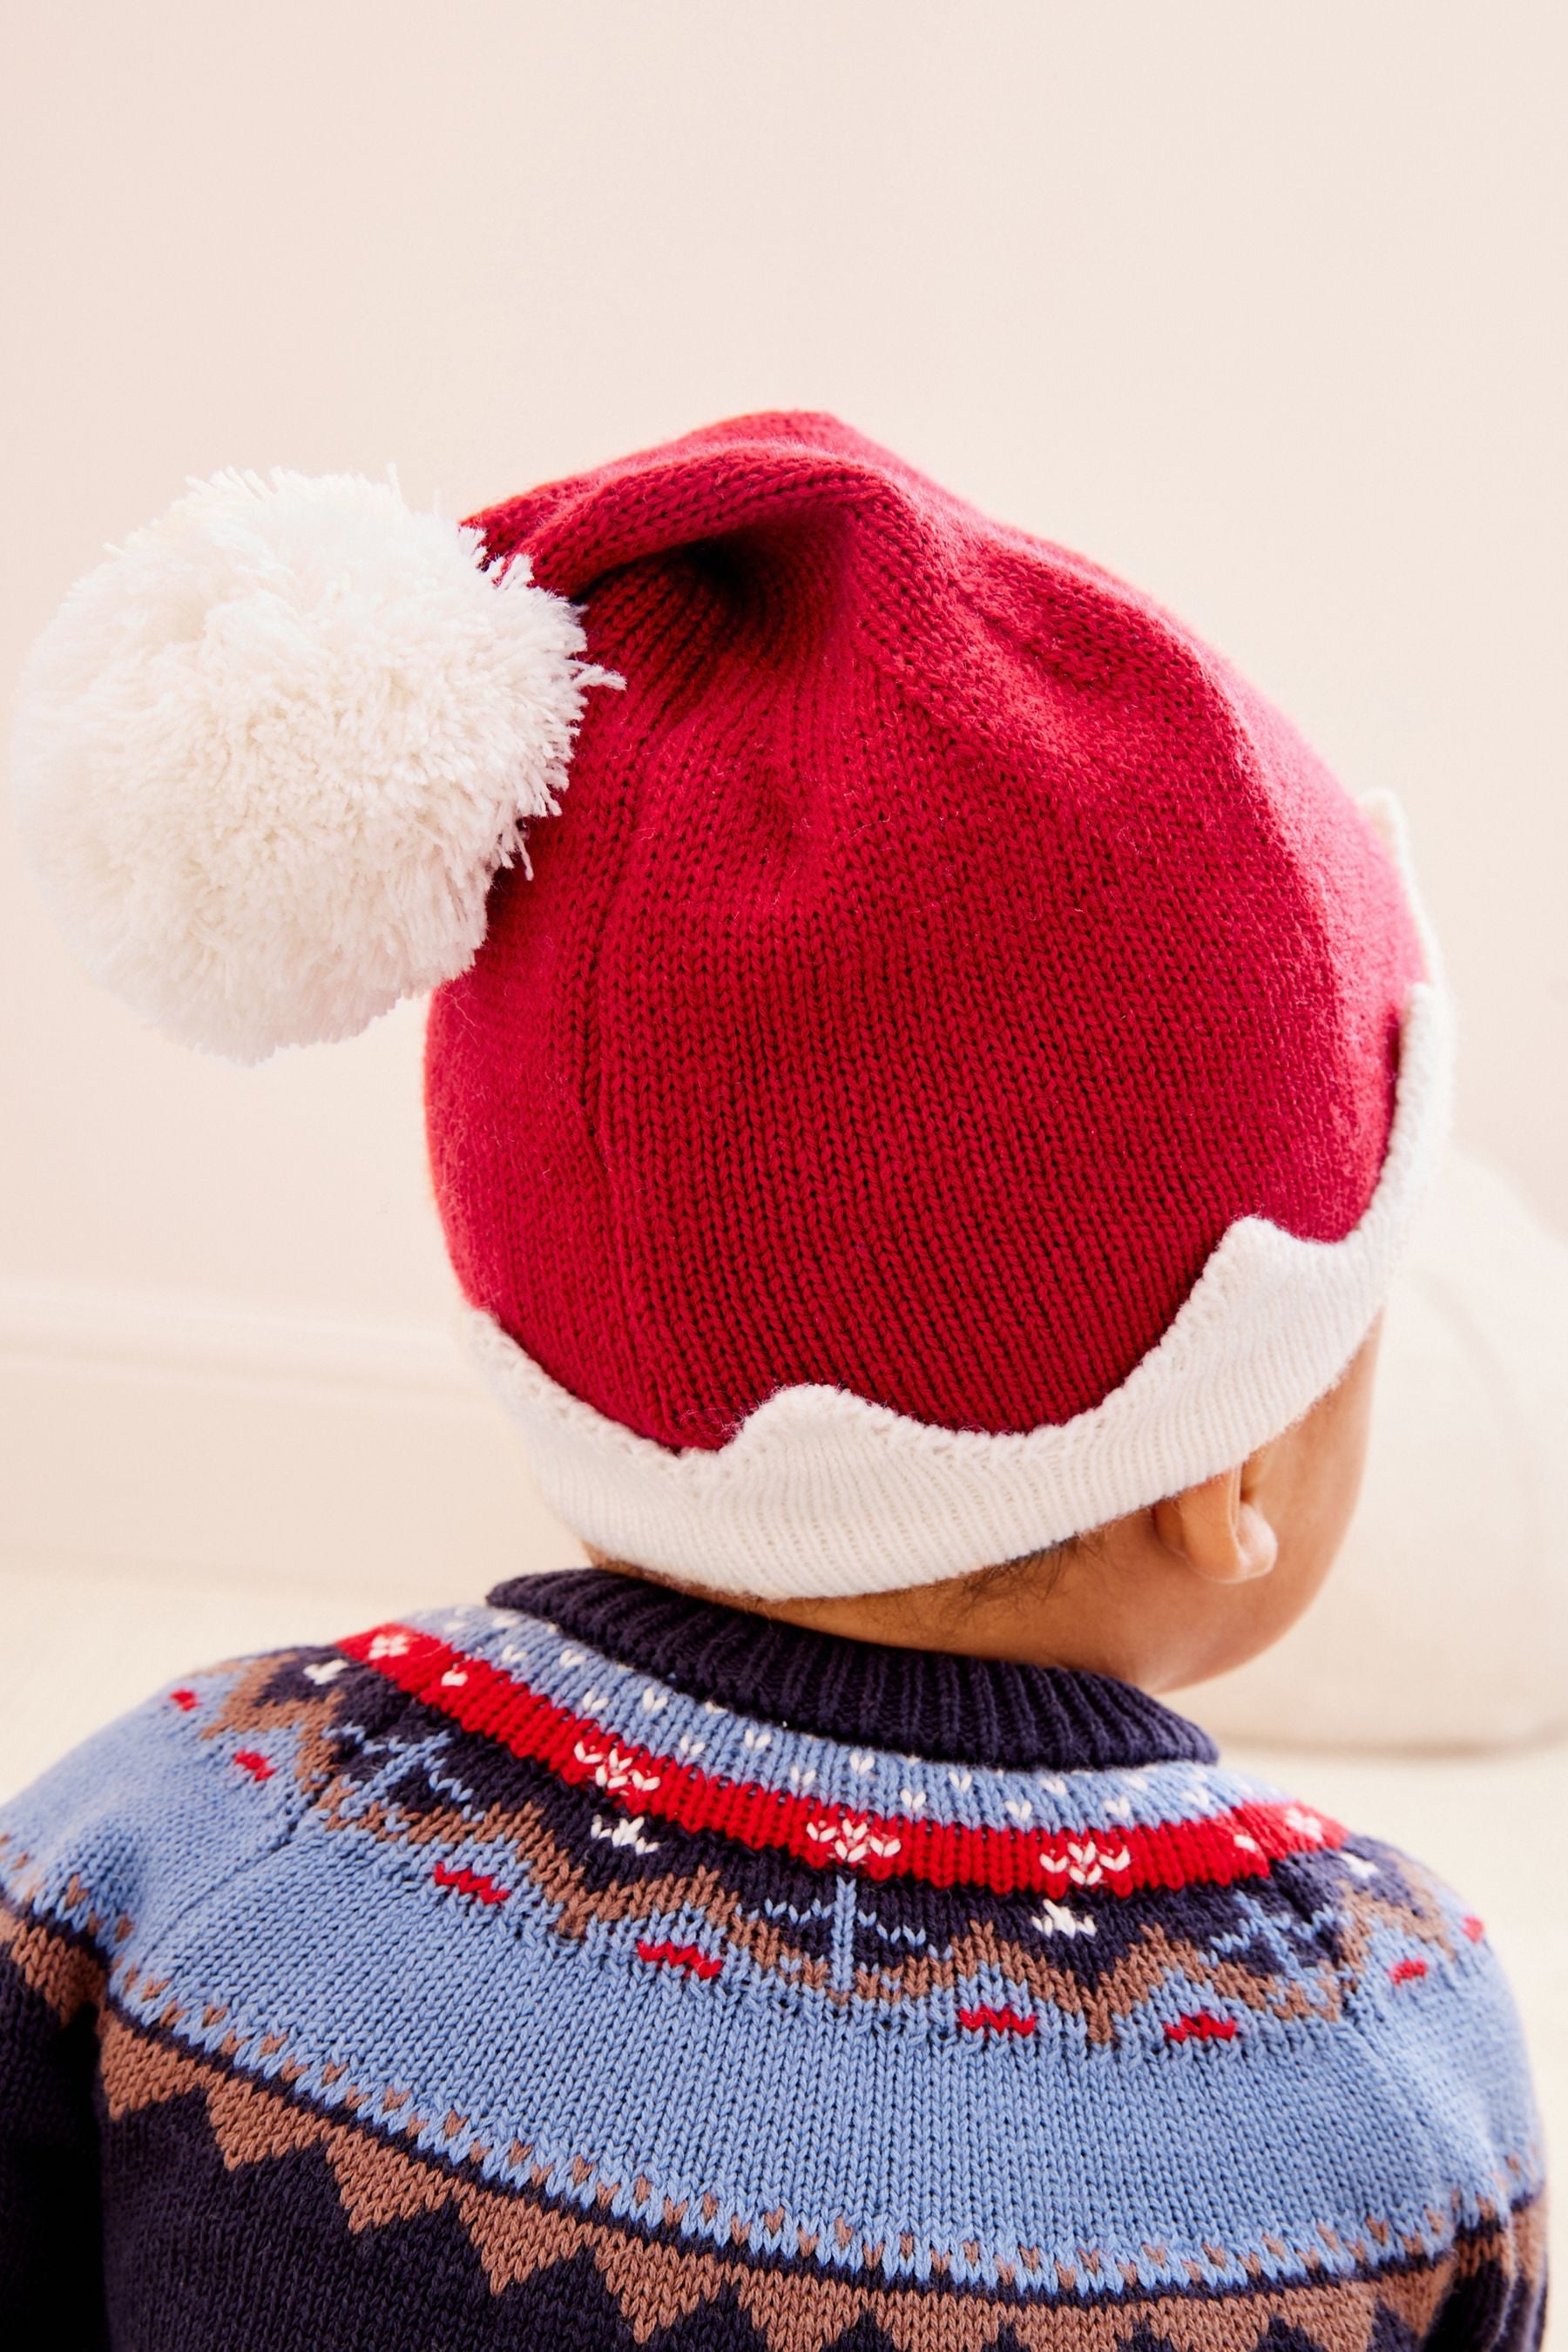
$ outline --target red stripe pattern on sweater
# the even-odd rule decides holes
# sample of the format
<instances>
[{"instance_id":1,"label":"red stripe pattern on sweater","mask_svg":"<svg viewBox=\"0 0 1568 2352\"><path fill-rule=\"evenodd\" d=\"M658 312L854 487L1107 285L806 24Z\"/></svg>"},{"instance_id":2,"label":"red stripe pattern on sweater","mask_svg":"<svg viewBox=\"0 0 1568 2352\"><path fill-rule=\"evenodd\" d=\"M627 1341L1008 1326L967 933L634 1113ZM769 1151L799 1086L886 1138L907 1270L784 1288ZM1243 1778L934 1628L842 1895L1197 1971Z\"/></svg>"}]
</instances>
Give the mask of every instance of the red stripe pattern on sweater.
<instances>
[{"instance_id":1,"label":"red stripe pattern on sweater","mask_svg":"<svg viewBox=\"0 0 1568 2352\"><path fill-rule=\"evenodd\" d=\"M588 1785L627 1814L653 1817L690 1832L713 1832L757 1851L780 1850L817 1869L853 1870L876 1880L908 1875L935 1885L976 1885L1005 1894L1022 1889L1060 1894L1070 1886L1126 1894L1141 1887L1217 1884L1267 1874L1273 1862L1292 1853L1342 1844L1345 1832L1337 1822L1297 1804L1247 1802L1213 1816L1108 1832L1017 1830L892 1817L722 1777L616 1737L593 1718L572 1712L484 1661L410 1626L392 1622L342 1641L339 1649L470 1733L496 1740L520 1758L538 1762L569 1785Z\"/></svg>"}]
</instances>

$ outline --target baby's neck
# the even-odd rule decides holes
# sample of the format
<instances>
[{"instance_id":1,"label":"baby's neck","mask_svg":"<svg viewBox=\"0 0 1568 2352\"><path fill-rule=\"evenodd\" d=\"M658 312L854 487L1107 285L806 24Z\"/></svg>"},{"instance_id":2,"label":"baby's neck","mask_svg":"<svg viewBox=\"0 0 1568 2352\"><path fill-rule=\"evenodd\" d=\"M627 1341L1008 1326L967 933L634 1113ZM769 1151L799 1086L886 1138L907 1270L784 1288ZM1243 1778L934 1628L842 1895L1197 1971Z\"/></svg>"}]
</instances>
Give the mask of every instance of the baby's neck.
<instances>
[{"instance_id":1,"label":"baby's neck","mask_svg":"<svg viewBox=\"0 0 1568 2352\"><path fill-rule=\"evenodd\" d=\"M585 1548L596 1565L806 1630L880 1645L1034 1664L1115 1674L1091 1633L1087 1640L1048 1623L1073 1545L1065 1545L1030 1558L936 1582L878 1593L778 1600L692 1585Z\"/></svg>"}]
</instances>

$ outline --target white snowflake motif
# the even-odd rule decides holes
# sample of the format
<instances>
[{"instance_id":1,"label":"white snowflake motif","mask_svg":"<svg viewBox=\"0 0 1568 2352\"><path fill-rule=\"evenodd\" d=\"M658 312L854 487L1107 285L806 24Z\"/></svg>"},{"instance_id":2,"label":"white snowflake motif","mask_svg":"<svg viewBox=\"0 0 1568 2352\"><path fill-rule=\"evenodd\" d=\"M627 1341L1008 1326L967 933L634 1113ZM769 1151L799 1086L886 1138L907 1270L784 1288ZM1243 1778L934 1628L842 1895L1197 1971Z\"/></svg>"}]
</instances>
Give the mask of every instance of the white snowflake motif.
<instances>
[{"instance_id":1,"label":"white snowflake motif","mask_svg":"<svg viewBox=\"0 0 1568 2352\"><path fill-rule=\"evenodd\" d=\"M1316 1843L1322 1843L1325 1834L1322 1822L1318 1816L1299 1806L1293 1805L1286 1810L1283 1816L1284 1822L1300 1835Z\"/></svg>"},{"instance_id":2,"label":"white snowflake motif","mask_svg":"<svg viewBox=\"0 0 1568 2352\"><path fill-rule=\"evenodd\" d=\"M469 1678L466 1671L453 1668L445 1672L440 1679L443 1686L456 1687L465 1685Z\"/></svg>"},{"instance_id":3,"label":"white snowflake motif","mask_svg":"<svg viewBox=\"0 0 1568 2352\"><path fill-rule=\"evenodd\" d=\"M595 1839L606 1841L617 1847L628 1847L641 1855L659 1851L658 1842L645 1837L642 1833L645 1816L624 1818L608 1826L595 1814L592 1817L591 1834Z\"/></svg>"},{"instance_id":4,"label":"white snowflake motif","mask_svg":"<svg viewBox=\"0 0 1568 2352\"><path fill-rule=\"evenodd\" d=\"M305 1676L318 1685L328 1684L346 1670L349 1661L343 1657L331 1660L321 1661L307 1665L304 1669Z\"/></svg>"},{"instance_id":5,"label":"white snowflake motif","mask_svg":"<svg viewBox=\"0 0 1568 2352\"><path fill-rule=\"evenodd\" d=\"M611 1793L630 1788L642 1794L658 1787L660 1776L637 1769L634 1754L622 1749L612 1741L606 1748L591 1748L580 1740L574 1748L576 1760L592 1769L595 1783Z\"/></svg>"},{"instance_id":6,"label":"white snowflake motif","mask_svg":"<svg viewBox=\"0 0 1568 2352\"><path fill-rule=\"evenodd\" d=\"M872 1856L881 1859L889 1858L900 1850L902 1842L899 1837L874 1835L871 1821L863 1814L844 1812L835 1820L807 1825L807 1835L818 1843L828 1847L836 1860L854 1865Z\"/></svg>"},{"instance_id":7,"label":"white snowflake motif","mask_svg":"<svg viewBox=\"0 0 1568 2352\"><path fill-rule=\"evenodd\" d=\"M1092 1936L1097 1932L1096 1923L1092 1918L1074 1914L1067 1905L1054 1902L1047 1898L1041 1913L1035 1915L1034 1923L1041 1933L1049 1935L1059 1934L1071 1937L1082 1935Z\"/></svg>"},{"instance_id":8,"label":"white snowflake motif","mask_svg":"<svg viewBox=\"0 0 1568 2352\"><path fill-rule=\"evenodd\" d=\"M1081 1842L1068 1840L1067 1846L1067 1874L1073 1884L1083 1886L1092 1886L1101 1883L1106 1873L1119 1873L1131 1868L1131 1854L1124 1846L1119 1853L1112 1853L1097 1844L1093 1839L1086 1839Z\"/></svg>"},{"instance_id":9,"label":"white snowflake motif","mask_svg":"<svg viewBox=\"0 0 1568 2352\"><path fill-rule=\"evenodd\" d=\"M405 1655L411 1645L409 1635L400 1633L376 1634L369 1644L368 1655L373 1660Z\"/></svg>"}]
</instances>

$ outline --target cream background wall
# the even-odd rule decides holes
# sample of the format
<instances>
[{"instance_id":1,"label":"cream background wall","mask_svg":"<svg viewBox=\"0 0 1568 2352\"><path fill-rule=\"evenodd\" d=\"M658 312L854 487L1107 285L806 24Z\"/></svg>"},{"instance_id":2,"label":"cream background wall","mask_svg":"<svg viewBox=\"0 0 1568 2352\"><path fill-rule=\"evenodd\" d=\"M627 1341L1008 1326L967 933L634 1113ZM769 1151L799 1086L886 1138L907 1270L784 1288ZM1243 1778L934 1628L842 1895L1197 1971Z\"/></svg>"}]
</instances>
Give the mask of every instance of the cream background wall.
<instances>
[{"instance_id":1,"label":"cream background wall","mask_svg":"<svg viewBox=\"0 0 1568 2352\"><path fill-rule=\"evenodd\" d=\"M1186 614L1294 714L1356 789L1389 783L1404 796L1465 1017L1460 1127L1568 1224L1568 942L1561 684L1565 631L1563 13L1554 8L1322 0L1308 12L1237 0L1124 0L1116 9L901 0L453 5L289 0L240 15L178 0L12 13L2 137L6 343L0 679L98 549L219 465L398 469L408 494L458 510L728 412L781 403L831 406L990 509L1090 551ZM441 1591L563 1553L488 1409L465 1387L444 1339L449 1285L426 1195L417 1103L418 1012L405 1007L357 1043L240 1073L166 1046L77 975L5 839L1 849L0 1564L108 1563Z\"/></svg>"}]
</instances>

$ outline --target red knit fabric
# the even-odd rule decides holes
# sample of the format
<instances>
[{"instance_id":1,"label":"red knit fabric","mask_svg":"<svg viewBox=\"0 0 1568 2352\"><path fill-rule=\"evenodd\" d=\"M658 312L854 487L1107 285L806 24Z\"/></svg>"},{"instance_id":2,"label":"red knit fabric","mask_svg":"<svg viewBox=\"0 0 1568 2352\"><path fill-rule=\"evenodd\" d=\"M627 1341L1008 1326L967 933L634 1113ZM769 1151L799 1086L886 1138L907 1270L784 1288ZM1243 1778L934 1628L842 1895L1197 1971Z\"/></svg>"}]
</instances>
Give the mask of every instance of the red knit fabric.
<instances>
[{"instance_id":1,"label":"red knit fabric","mask_svg":"<svg viewBox=\"0 0 1568 2352\"><path fill-rule=\"evenodd\" d=\"M998 1433L1062 1423L1106 1396L1160 1339L1229 1224L1252 1213L1309 1239L1340 1240L1366 1209L1388 1139L1399 1019L1422 955L1392 866L1368 823L1282 719L1167 614L1080 558L990 522L829 417L742 418L475 517L497 559L526 550L542 583L584 603L591 655L626 680L590 698L561 815L531 830L531 869L500 877L478 961L432 1002L426 1069L435 1188L462 1286L557 1382L623 1426L672 1447L716 1448L776 1389L822 1381L936 1425Z\"/></svg>"},{"instance_id":2,"label":"red knit fabric","mask_svg":"<svg viewBox=\"0 0 1568 2352\"><path fill-rule=\"evenodd\" d=\"M627 1816L714 1832L760 1851L781 1850L817 1870L847 1869L878 1880L908 1875L935 1885L977 1885L1005 1892L1023 1885L1057 1895L1091 1886L1125 1895L1148 1886L1175 1887L1264 1875L1284 1855L1342 1844L1346 1832L1331 1819L1289 1801L1259 1799L1193 1819L1073 1832L974 1826L868 1812L715 1775L689 1759L621 1742L594 1718L574 1713L483 1660L413 1626L393 1622L342 1641L342 1651L465 1729L498 1739L514 1754L543 1762L563 1781L601 1791L605 1804Z\"/></svg>"}]
</instances>

